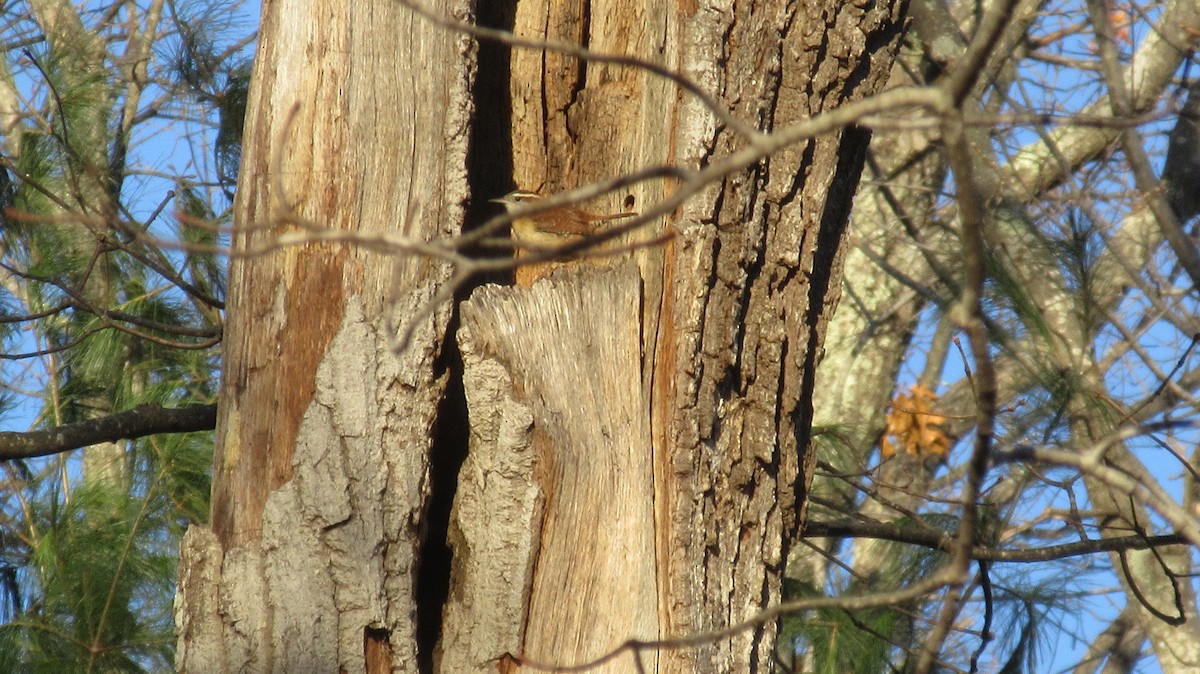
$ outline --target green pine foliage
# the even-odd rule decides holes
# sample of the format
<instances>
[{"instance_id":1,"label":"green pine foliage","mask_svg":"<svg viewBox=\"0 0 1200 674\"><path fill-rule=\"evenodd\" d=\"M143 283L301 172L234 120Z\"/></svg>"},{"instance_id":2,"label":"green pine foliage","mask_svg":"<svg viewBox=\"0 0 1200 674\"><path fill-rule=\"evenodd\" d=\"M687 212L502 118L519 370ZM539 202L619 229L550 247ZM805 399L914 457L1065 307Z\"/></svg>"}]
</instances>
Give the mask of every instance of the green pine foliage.
<instances>
[{"instance_id":1,"label":"green pine foliage","mask_svg":"<svg viewBox=\"0 0 1200 674\"><path fill-rule=\"evenodd\" d=\"M876 674L892 671L895 663L904 659L903 652L897 657L897 648L905 643L905 635L911 633L911 615L921 610L917 605L859 610L824 609L784 618L780 633L781 650L788 656L803 659L813 674L839 673ZM898 590L929 577L935 568L947 559L941 551L888 541L878 541L871 554L881 562L876 572L869 577L837 576L820 588L808 583L789 580L785 586L785 600L821 596L850 596ZM952 528L954 519L932 514L925 524L932 524L944 519ZM917 526L910 522L897 521L897 526Z\"/></svg>"},{"instance_id":2,"label":"green pine foliage","mask_svg":"<svg viewBox=\"0 0 1200 674\"><path fill-rule=\"evenodd\" d=\"M15 91L22 103L19 122L0 133L0 333L3 349L0 423L5 430L38 429L91 420L153 402L167 408L216 402L225 269L218 249L226 243L232 194L249 71L248 48L254 19L235 3L170 1L153 27L149 3L115 3L109 8L90 6L52 32L30 8L18 5L0 24L6 51L0 69L0 97ZM213 439L211 432L160 435L99 445L53 457L0 462L0 672L170 672L174 652L173 598L179 539L188 525L208 518ZM123 60L131 46L130 20L152 37L143 89L131 86ZM205 67L182 77L178 67L181 52L206 53ZM135 117L126 120L126 104L136 107Z\"/></svg>"}]
</instances>

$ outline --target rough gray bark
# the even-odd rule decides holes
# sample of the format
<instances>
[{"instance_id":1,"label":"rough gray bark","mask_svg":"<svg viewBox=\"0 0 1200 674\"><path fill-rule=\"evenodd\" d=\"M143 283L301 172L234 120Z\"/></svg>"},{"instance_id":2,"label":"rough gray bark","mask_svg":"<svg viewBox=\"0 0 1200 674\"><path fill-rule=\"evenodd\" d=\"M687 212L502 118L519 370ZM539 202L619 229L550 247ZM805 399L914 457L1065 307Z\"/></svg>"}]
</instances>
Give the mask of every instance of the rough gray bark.
<instances>
[{"instance_id":1,"label":"rough gray bark","mask_svg":"<svg viewBox=\"0 0 1200 674\"><path fill-rule=\"evenodd\" d=\"M641 314L576 303L605 286L594 275L555 275L550 286L474 299L463 309L467 368L503 368L508 385L488 396L481 428L474 426L479 405L471 403L475 447L464 471L487 474L484 456L506 457L496 446L512 442L533 474L526 482L505 478L503 490L521 493L525 506L503 518L531 538L486 572L474 551L505 545L469 522L480 495L458 493L455 589L482 586L489 577L525 579L526 613L496 609L497 630L469 609L480 604L479 594L452 595L444 629L457 637L442 644L443 662L480 672L512 653L560 664L575 664L617 646L624 638L689 634L735 623L778 600L787 539L799 524L807 480L809 408L825 322L836 300L844 222L859 175L866 134L853 131L798 145L713 185L669 219L631 237L636 241L674 232L667 246L632 251L641 282L630 285ZM897 7L862 8L837 2L738 4L592 2L581 26L581 3L523 3L517 7L516 34L587 43L594 51L639 56L686 74L745 119L769 132L872 93L882 85L899 34ZM702 165L745 146L746 140L719 127L699 103L641 71L533 51L512 53L513 167L516 186L550 193L652 164ZM560 545L584 549L614 545L607 527L561 532L544 512L565 488L582 497L571 476L536 468L550 449L525 449L548 435L556 452L594 458L587 479L606 481L600 504L576 501L582 512L606 512L606 498L653 488L653 528L639 516L613 514L626 547L654 543L652 567L634 559L621 569L603 563L586 583L544 562L573 563L546 547ZM567 387L541 370L573 362L576 334L533 337L506 327L514 322L535 331L549 329L542 318L505 321L484 316L548 316L596 312L587 337L631 333L637 359L612 370L588 368L589 377L633 387L620 405L640 400L637 414L602 408L576 418L553 409L594 409L584 386ZM707 644L648 656L645 665L666 672L768 670L774 643L773 624ZM558 582L561 601L589 603L589 587L641 587L617 612L594 611L585 642L567 643L543 632L546 625L573 621L571 607L549 612L536 605L537 589ZM586 425L613 415L645 426L570 450L556 443L591 437ZM672 190L670 182L632 186L634 202L646 206ZM620 196L610 202L587 205L594 213L617 212ZM529 435L502 432L529 414ZM650 457L650 463L619 464L608 455ZM609 667L627 672L632 663L624 656ZM614 284L630 267L604 271ZM494 634L490 649L471 636ZM528 306L553 300L556 311ZM470 658L456 657L471 642Z\"/></svg>"},{"instance_id":2,"label":"rough gray bark","mask_svg":"<svg viewBox=\"0 0 1200 674\"><path fill-rule=\"evenodd\" d=\"M382 257L347 244L310 244L260 257L232 260L211 528L194 527L185 539L177 614L179 671L417 671L416 598L433 429L446 378L438 374L448 312L443 309L418 327L411 347L398 357L390 349L397 330L448 276L445 268L424 259ZM343 1L308 3L283 0L265 4L248 112L236 216L239 251L258 246L294 228L282 207L293 204L296 216L329 228L364 232L404 232L422 240L454 233L461 227L466 191L465 168L474 46L470 40L416 18L394 3Z\"/></svg>"}]
</instances>

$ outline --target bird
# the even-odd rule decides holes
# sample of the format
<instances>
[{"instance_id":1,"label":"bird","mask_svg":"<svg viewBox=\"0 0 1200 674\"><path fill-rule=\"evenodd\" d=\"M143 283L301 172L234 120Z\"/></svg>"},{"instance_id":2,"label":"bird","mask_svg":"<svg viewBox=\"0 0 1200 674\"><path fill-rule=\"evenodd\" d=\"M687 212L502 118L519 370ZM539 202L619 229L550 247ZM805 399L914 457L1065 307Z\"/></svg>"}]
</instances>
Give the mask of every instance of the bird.
<instances>
[{"instance_id":1,"label":"bird","mask_svg":"<svg viewBox=\"0 0 1200 674\"><path fill-rule=\"evenodd\" d=\"M595 215L577 207L568 205L531 214L521 215L513 219L511 225L513 240L525 248L555 247L600 232L599 223L633 216L637 213L627 212L609 215ZM544 198L534 191L516 190L490 202L503 204L510 214L522 206L536 207Z\"/></svg>"},{"instance_id":2,"label":"bird","mask_svg":"<svg viewBox=\"0 0 1200 674\"><path fill-rule=\"evenodd\" d=\"M574 206L568 205L533 213L516 215L511 221L511 232L518 260L535 252L551 250L579 241L601 232L605 222L637 215L631 211L608 215L595 215ZM519 189L489 201L504 205L509 214L535 207L545 199L536 192ZM537 279L546 276L556 268L561 267L561 263L548 262L518 267L516 276L518 284L527 286Z\"/></svg>"}]
</instances>

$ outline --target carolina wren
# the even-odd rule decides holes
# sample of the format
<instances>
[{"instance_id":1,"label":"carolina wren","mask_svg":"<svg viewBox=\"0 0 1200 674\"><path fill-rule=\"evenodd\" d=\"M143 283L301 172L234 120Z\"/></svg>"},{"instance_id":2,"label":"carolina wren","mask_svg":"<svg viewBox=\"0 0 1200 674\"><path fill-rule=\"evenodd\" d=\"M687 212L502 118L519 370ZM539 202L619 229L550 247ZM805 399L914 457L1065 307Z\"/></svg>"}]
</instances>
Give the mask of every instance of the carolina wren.
<instances>
[{"instance_id":1,"label":"carolina wren","mask_svg":"<svg viewBox=\"0 0 1200 674\"><path fill-rule=\"evenodd\" d=\"M628 212L610 215L598 216L573 206L565 206L530 215L517 216L511 223L513 240L528 248L551 248L559 246L599 232L598 223L632 216L637 214ZM544 198L540 195L530 191L517 190L490 202L503 204L510 213L518 207L525 205L535 206Z\"/></svg>"},{"instance_id":2,"label":"carolina wren","mask_svg":"<svg viewBox=\"0 0 1200 674\"><path fill-rule=\"evenodd\" d=\"M573 206L566 206L528 215L519 215L512 220L511 227L512 237L517 246L516 256L520 258L528 255L532 250L557 248L601 231L600 223L636 215L630 212L601 216L592 214ZM517 267L516 280L519 285L528 286L538 279L547 275L562 264L554 261ZM523 206L536 206L544 197L531 191L516 190L500 198L490 200L504 205L509 213Z\"/></svg>"}]
</instances>

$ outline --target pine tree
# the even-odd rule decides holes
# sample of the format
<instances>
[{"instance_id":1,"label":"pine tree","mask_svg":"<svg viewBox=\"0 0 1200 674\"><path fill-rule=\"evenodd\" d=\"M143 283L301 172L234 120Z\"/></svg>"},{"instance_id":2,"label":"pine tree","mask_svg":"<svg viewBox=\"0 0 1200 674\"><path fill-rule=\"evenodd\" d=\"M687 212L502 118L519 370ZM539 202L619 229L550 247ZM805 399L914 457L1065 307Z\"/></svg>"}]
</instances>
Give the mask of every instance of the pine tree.
<instances>
[{"instance_id":1,"label":"pine tree","mask_svg":"<svg viewBox=\"0 0 1200 674\"><path fill-rule=\"evenodd\" d=\"M36 1L6 15L0 89L3 148L0 154L0 253L5 425L23 423L33 430L75 428L89 446L85 451L58 455L53 442L13 446L4 465L3 600L0 604L0 671L167 671L174 653L172 599L179 537L186 525L207 519L212 443L210 432L150 435L130 429L157 414L159 430L170 430L175 409L197 418L214 416L225 267L214 251L227 224L247 72L245 48L249 26L230 18L235 6L219 3L115 3L79 11L64 2ZM162 242L188 242L186 251Z\"/></svg>"}]
</instances>

